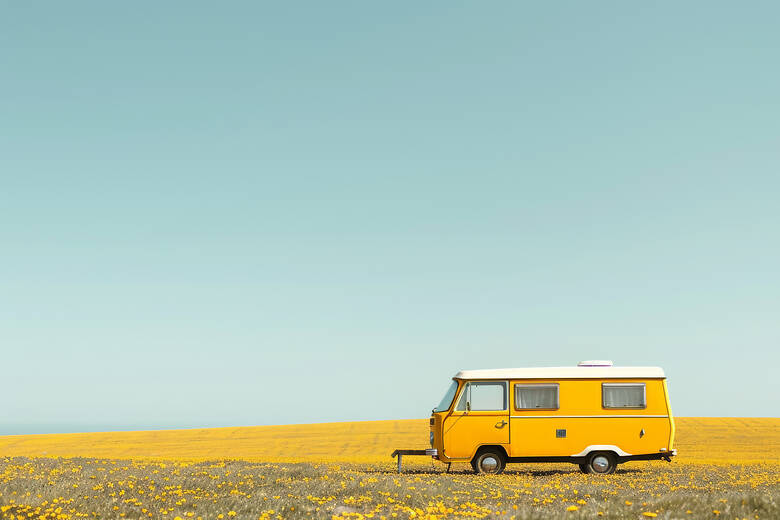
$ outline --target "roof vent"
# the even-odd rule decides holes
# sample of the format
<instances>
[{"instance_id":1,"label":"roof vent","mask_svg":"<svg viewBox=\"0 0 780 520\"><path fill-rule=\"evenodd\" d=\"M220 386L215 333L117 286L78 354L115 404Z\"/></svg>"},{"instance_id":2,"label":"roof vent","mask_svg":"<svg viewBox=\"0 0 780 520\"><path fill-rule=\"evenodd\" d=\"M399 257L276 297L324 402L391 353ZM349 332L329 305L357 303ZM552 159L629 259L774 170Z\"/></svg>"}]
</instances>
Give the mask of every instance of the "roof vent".
<instances>
[{"instance_id":1,"label":"roof vent","mask_svg":"<svg viewBox=\"0 0 780 520\"><path fill-rule=\"evenodd\" d=\"M585 361L578 362L578 367L609 367L613 366L613 362L610 360L589 360Z\"/></svg>"}]
</instances>

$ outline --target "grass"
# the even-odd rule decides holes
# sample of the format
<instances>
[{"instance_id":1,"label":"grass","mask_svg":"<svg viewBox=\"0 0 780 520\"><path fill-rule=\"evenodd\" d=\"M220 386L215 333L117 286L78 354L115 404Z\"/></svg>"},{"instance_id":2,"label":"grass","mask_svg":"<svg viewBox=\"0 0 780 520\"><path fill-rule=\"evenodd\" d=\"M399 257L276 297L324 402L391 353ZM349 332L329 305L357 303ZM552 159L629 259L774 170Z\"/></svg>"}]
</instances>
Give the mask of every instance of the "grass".
<instances>
[{"instance_id":1,"label":"grass","mask_svg":"<svg viewBox=\"0 0 780 520\"><path fill-rule=\"evenodd\" d=\"M480 476L459 472L447 474L418 463L412 473L393 474L384 467L344 464L220 462L148 462L95 459L30 459L21 457L2 460L0 464L0 516L7 518L109 518L208 519L253 518L447 518L535 518L541 516L549 518L639 518L656 516L660 518L778 518L779 465L730 465L635 463L622 466L616 474L608 476L582 475L572 466L516 466L500 476Z\"/></svg>"},{"instance_id":2,"label":"grass","mask_svg":"<svg viewBox=\"0 0 780 520\"><path fill-rule=\"evenodd\" d=\"M682 418L678 420L678 458L673 462L638 462L621 465L613 476L582 475L574 465L509 465L505 474L496 476L475 476L467 465L453 466L453 473L444 473L444 466L422 458L407 458L410 472L398 476L388 453L395 447L424 447L428 421L408 421L153 432L0 437L0 519L56 518L211 519L306 518L538 518L779 518L780 510L780 419L714 419Z\"/></svg>"}]
</instances>

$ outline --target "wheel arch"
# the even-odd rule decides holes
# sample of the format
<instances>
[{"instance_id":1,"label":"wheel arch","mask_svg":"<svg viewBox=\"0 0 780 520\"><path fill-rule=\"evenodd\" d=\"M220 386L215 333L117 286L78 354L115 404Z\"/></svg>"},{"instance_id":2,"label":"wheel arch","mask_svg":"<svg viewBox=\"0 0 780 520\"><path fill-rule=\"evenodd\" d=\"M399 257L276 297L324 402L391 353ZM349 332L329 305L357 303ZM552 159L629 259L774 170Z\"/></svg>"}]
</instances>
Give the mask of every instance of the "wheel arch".
<instances>
[{"instance_id":1,"label":"wheel arch","mask_svg":"<svg viewBox=\"0 0 780 520\"><path fill-rule=\"evenodd\" d=\"M593 452L611 452L619 459L623 457L631 457L630 453L626 452L616 445L589 445L584 450L579 453L571 455L572 458L585 459Z\"/></svg>"},{"instance_id":2,"label":"wheel arch","mask_svg":"<svg viewBox=\"0 0 780 520\"><path fill-rule=\"evenodd\" d=\"M499 452L503 456L505 464L509 460L509 456L505 447L499 444L486 444L484 445L480 445L475 451L470 459L472 461L482 453L489 449L493 449Z\"/></svg>"}]
</instances>

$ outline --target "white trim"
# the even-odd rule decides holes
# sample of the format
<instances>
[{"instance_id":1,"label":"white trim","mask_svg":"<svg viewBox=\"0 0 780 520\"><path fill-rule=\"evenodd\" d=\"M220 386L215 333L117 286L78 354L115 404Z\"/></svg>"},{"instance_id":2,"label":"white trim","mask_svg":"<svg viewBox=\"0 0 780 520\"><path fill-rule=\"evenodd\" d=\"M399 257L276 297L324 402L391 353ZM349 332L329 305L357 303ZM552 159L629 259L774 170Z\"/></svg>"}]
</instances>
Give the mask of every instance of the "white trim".
<instances>
[{"instance_id":1,"label":"white trim","mask_svg":"<svg viewBox=\"0 0 780 520\"><path fill-rule=\"evenodd\" d=\"M668 415L513 415L509 418L668 418Z\"/></svg>"},{"instance_id":2,"label":"white trim","mask_svg":"<svg viewBox=\"0 0 780 520\"><path fill-rule=\"evenodd\" d=\"M603 366L581 366L575 367L569 366L567 367L543 367L498 369L466 370L458 372L453 379L474 380L486 380L491 379L508 380L531 379L657 379L666 379L663 369L659 367L625 367Z\"/></svg>"},{"instance_id":3,"label":"white trim","mask_svg":"<svg viewBox=\"0 0 780 520\"><path fill-rule=\"evenodd\" d=\"M632 456L618 447L614 445L589 445L581 452L570 456L575 457L581 457L586 456L590 453L596 451L611 451L615 452L618 456Z\"/></svg>"}]
</instances>

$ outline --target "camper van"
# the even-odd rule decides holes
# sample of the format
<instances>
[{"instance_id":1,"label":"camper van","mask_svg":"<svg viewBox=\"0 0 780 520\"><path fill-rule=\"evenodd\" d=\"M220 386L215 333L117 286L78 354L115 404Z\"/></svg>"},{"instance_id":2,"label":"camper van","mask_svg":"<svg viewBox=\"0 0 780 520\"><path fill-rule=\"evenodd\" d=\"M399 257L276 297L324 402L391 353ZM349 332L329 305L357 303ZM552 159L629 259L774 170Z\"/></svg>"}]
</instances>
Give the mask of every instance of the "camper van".
<instances>
[{"instance_id":1,"label":"camper van","mask_svg":"<svg viewBox=\"0 0 780 520\"><path fill-rule=\"evenodd\" d=\"M500 474L508 463L537 462L569 462L577 464L584 473L609 474L614 472L617 464L634 460L670 459L677 453L673 448L675 429L664 371L657 367L618 367L607 361L587 361L571 367L467 370L457 373L439 405L434 408L430 420L430 455L443 463L470 462L475 472Z\"/></svg>"}]
</instances>

